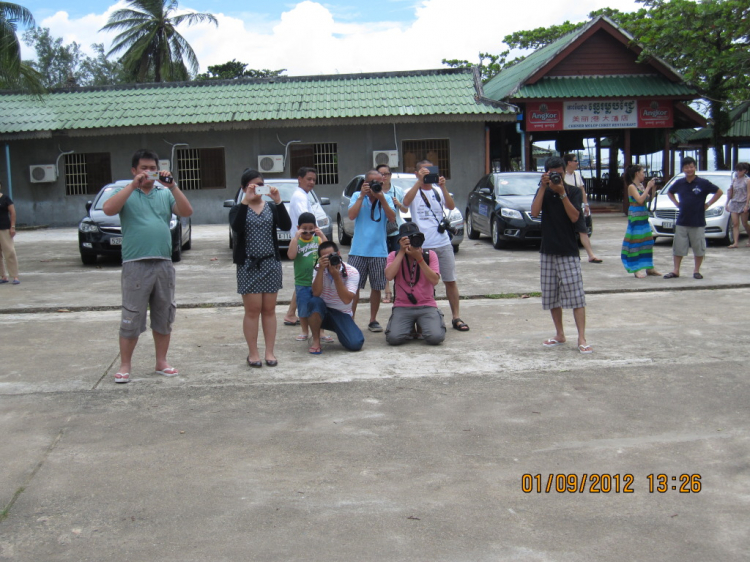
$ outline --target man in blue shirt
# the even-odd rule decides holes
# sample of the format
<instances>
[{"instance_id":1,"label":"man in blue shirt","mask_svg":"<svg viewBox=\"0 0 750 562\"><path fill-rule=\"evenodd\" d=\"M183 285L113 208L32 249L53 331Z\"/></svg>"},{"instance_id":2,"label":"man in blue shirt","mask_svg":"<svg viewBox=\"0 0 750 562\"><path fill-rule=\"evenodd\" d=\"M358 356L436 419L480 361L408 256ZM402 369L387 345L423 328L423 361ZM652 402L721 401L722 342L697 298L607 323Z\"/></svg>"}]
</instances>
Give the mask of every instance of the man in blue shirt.
<instances>
[{"instance_id":1,"label":"man in blue shirt","mask_svg":"<svg viewBox=\"0 0 750 562\"><path fill-rule=\"evenodd\" d=\"M388 254L386 236L386 226L388 221L395 221L396 217L392 195L383 191L383 175L376 170L370 170L366 175L360 191L353 194L348 211L349 219L355 221L354 233L348 260L349 264L357 269L360 275L359 289L364 288L369 275L371 288L370 301L370 320L367 328L373 332L382 332L384 328L376 321L381 299L381 292L385 287L385 268ZM354 315L359 298L358 290L352 309Z\"/></svg>"},{"instance_id":2,"label":"man in blue shirt","mask_svg":"<svg viewBox=\"0 0 750 562\"><path fill-rule=\"evenodd\" d=\"M673 250L674 270L663 277L667 279L678 278L682 259L688 254L688 248L692 246L695 263L693 277L697 279L703 279L700 269L705 253L706 246L705 235L705 211L715 203L723 194L722 190L707 180L696 176L696 161L691 157L687 157L682 160L682 170L685 176L677 180L669 189L668 196L679 210L675 228L673 243ZM707 204L706 200L709 194L714 194Z\"/></svg>"}]
</instances>

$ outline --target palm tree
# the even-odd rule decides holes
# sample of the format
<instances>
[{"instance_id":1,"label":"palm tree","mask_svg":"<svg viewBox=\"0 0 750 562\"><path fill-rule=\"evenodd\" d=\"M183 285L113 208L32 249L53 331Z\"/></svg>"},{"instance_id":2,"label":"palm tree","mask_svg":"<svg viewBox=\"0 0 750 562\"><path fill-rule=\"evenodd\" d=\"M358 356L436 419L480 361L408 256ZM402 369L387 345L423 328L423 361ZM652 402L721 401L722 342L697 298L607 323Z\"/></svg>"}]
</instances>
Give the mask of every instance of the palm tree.
<instances>
[{"instance_id":1,"label":"palm tree","mask_svg":"<svg viewBox=\"0 0 750 562\"><path fill-rule=\"evenodd\" d=\"M17 26L20 24L27 27L35 25L34 19L30 11L26 8L17 4L0 1L0 88L9 89L19 89L28 91L38 95L44 91L41 81L41 75L21 60L20 43L16 34Z\"/></svg>"},{"instance_id":2,"label":"palm tree","mask_svg":"<svg viewBox=\"0 0 750 562\"><path fill-rule=\"evenodd\" d=\"M122 31L115 38L107 56L125 50L120 60L126 72L139 83L152 76L155 82L189 79L188 69L194 75L199 69L199 63L193 50L185 38L176 31L175 27L183 23L190 25L207 21L218 26L218 22L212 14L204 13L190 13L173 15L178 8L178 0L128 0L129 8L118 10L112 13L107 23L101 30Z\"/></svg>"}]
</instances>

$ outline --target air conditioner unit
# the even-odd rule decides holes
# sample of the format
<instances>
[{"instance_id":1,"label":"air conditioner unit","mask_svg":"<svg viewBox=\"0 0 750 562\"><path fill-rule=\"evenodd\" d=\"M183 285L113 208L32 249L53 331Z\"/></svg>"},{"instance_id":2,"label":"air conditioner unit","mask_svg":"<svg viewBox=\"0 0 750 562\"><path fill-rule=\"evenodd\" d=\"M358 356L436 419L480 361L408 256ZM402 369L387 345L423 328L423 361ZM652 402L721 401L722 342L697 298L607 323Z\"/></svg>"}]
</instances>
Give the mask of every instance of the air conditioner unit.
<instances>
[{"instance_id":1,"label":"air conditioner unit","mask_svg":"<svg viewBox=\"0 0 750 562\"><path fill-rule=\"evenodd\" d=\"M55 182L57 179L57 170L55 164L48 164L44 165L30 165L30 179L31 183L46 183Z\"/></svg>"},{"instance_id":2,"label":"air conditioner unit","mask_svg":"<svg viewBox=\"0 0 750 562\"><path fill-rule=\"evenodd\" d=\"M160 159L158 163L159 169L161 171L170 171L170 160L168 159Z\"/></svg>"},{"instance_id":3,"label":"air conditioner unit","mask_svg":"<svg viewBox=\"0 0 750 562\"><path fill-rule=\"evenodd\" d=\"M284 171L284 159L283 155L258 155L258 167L259 171L267 173L279 173Z\"/></svg>"},{"instance_id":4,"label":"air conditioner unit","mask_svg":"<svg viewBox=\"0 0 750 562\"><path fill-rule=\"evenodd\" d=\"M390 167L398 167L399 163L398 150L380 150L373 152L373 166L375 167L382 164L386 164Z\"/></svg>"}]
</instances>

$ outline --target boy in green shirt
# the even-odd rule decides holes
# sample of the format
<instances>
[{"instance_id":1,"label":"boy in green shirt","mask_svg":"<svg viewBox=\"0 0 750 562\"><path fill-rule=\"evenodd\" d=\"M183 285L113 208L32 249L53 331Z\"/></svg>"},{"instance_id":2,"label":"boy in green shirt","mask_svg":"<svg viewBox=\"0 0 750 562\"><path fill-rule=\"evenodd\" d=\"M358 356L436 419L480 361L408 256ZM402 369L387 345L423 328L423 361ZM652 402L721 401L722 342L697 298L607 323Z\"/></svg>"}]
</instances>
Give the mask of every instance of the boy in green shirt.
<instances>
[{"instance_id":1,"label":"boy in green shirt","mask_svg":"<svg viewBox=\"0 0 750 562\"><path fill-rule=\"evenodd\" d=\"M321 243L328 240L317 226L315 217L312 213L306 212L299 215L298 230L290 242L287 254L288 258L294 261L295 291L297 302L297 314L300 319L301 333L296 337L296 341L306 341L308 337L308 303L312 296L312 286L313 274L318 258L318 248ZM329 343L334 341L332 336L325 335L321 330L321 342Z\"/></svg>"}]
</instances>

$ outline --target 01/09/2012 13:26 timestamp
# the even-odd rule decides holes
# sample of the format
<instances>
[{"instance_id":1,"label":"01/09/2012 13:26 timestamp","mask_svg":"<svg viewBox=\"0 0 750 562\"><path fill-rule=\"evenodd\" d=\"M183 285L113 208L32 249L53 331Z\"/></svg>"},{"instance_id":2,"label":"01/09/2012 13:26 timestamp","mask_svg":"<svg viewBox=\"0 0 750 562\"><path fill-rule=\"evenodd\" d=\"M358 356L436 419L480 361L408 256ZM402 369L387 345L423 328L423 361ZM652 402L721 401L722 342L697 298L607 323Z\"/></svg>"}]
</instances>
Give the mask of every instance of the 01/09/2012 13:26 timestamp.
<instances>
[{"instance_id":1,"label":"01/09/2012 13:26 timestamp","mask_svg":"<svg viewBox=\"0 0 750 562\"><path fill-rule=\"evenodd\" d=\"M634 475L630 473L615 473L551 474L546 475L526 473L522 476L521 483L522 492L529 493L635 493L638 487ZM686 474L673 475L652 473L645 476L646 485L644 489L650 493L663 493L671 491L682 493L699 493L702 487L700 474Z\"/></svg>"}]
</instances>

